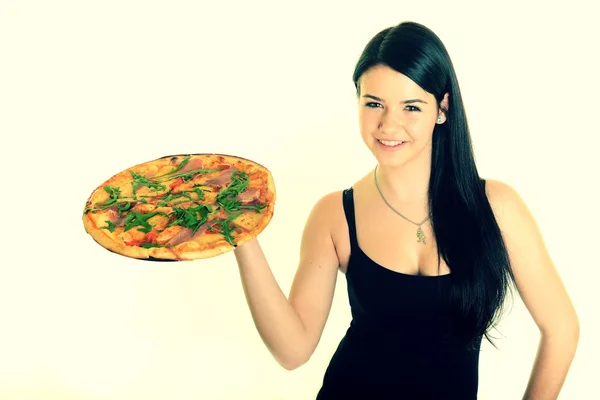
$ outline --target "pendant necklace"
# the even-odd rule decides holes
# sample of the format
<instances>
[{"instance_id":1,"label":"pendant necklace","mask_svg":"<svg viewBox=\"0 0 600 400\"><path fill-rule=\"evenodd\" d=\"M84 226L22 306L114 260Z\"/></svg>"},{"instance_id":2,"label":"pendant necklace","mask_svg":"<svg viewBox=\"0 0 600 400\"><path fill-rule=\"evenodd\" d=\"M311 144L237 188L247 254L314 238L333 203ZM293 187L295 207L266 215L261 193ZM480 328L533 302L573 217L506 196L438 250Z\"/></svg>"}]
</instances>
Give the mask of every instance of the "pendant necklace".
<instances>
[{"instance_id":1,"label":"pendant necklace","mask_svg":"<svg viewBox=\"0 0 600 400\"><path fill-rule=\"evenodd\" d=\"M417 233L417 242L419 243L426 244L426 238L423 230L421 226L431 217L431 212L429 215L424 221L419 224L412 221L407 218L400 213L391 206L385 198L379 187L376 175L377 167L376 165L374 172L374 179L376 187L381 197L388 207L398 215L410 222L418 226Z\"/></svg>"}]
</instances>

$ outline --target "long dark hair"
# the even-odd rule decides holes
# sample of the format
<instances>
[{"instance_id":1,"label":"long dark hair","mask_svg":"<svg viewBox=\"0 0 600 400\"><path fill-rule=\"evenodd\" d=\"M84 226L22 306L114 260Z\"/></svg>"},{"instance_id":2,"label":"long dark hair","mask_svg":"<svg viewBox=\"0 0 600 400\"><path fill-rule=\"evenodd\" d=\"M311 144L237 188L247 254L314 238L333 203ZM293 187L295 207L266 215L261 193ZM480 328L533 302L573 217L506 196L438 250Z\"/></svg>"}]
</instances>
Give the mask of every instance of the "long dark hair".
<instances>
[{"instance_id":1,"label":"long dark hair","mask_svg":"<svg viewBox=\"0 0 600 400\"><path fill-rule=\"evenodd\" d=\"M451 284L450 295L460 328L460 336L472 347L476 346L483 335L494 345L489 333L496 325L507 295L514 280L509 258L502 235L485 192L485 182L478 174L467 120L455 71L449 55L444 45L437 35L423 25L413 22L403 22L398 25L387 28L375 35L366 46L358 61L352 79L360 96L360 77L373 66L384 65L405 75L426 91L434 95L440 108L445 93L449 94L448 109L441 109L447 116L445 124L436 124L433 132L431 170L428 202L432 214L431 221L438 248L438 270L442 256L451 271Z\"/></svg>"}]
</instances>

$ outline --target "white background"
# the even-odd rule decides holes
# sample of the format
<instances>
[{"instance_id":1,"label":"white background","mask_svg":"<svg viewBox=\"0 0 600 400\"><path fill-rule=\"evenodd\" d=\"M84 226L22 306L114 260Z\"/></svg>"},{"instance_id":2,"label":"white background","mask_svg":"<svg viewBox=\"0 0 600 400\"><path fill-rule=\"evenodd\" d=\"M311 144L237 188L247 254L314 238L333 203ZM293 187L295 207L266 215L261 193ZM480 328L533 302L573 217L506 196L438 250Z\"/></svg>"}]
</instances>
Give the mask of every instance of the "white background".
<instances>
[{"instance_id":1,"label":"white background","mask_svg":"<svg viewBox=\"0 0 600 400\"><path fill-rule=\"evenodd\" d=\"M332 311L317 351L308 363L296 371L286 371L273 360L254 328L232 252L210 260L181 263L149 263L119 257L99 247L84 231L80 216L87 196L110 175L138 163L178 153L218 152L250 158L270 168L276 181L278 196L275 218L259 238L278 281L287 295L297 266L300 235L311 207L325 193L346 188L374 166L374 159L359 138L352 72L363 46L380 30L408 19L423 23L439 34L451 54L460 82L482 177L506 181L518 190L536 216L550 252L576 306L581 320L581 341L560 399L600 399L597 381L600 354L598 230L598 125L598 41L600 34L591 2L570 1L559 7L543 2L501 2L485 6L456 1L298 2L70 1L2 1L0 8L0 131L2 138L0 313L0 399L114 400L119 399L314 399L329 359L350 322L345 277L340 273ZM501 325L500 350L484 344L480 366L480 399L520 399L537 349L538 332L519 299Z\"/></svg>"}]
</instances>

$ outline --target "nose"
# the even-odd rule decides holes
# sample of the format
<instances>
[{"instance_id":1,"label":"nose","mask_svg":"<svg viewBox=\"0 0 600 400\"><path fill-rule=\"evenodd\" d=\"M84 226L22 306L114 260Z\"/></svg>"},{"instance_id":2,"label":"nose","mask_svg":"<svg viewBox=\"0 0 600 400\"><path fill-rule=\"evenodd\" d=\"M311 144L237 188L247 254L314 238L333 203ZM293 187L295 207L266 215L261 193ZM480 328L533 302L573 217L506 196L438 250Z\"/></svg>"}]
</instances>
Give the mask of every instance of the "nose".
<instances>
[{"instance_id":1,"label":"nose","mask_svg":"<svg viewBox=\"0 0 600 400\"><path fill-rule=\"evenodd\" d=\"M396 113L389 109L382 114L379 124L379 130L385 133L392 133L397 131L402 128L404 122L401 117L401 113Z\"/></svg>"}]
</instances>

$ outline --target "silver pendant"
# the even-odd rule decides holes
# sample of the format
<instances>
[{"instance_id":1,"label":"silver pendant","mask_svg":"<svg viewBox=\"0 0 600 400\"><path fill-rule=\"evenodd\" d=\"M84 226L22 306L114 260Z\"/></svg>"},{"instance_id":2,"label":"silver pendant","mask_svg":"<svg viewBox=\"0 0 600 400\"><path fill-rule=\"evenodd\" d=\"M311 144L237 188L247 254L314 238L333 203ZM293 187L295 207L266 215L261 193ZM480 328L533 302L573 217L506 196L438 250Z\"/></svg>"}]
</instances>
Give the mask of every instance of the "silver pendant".
<instances>
[{"instance_id":1,"label":"silver pendant","mask_svg":"<svg viewBox=\"0 0 600 400\"><path fill-rule=\"evenodd\" d=\"M418 244L419 243L426 244L426 238L424 233L420 225L417 231Z\"/></svg>"}]
</instances>

